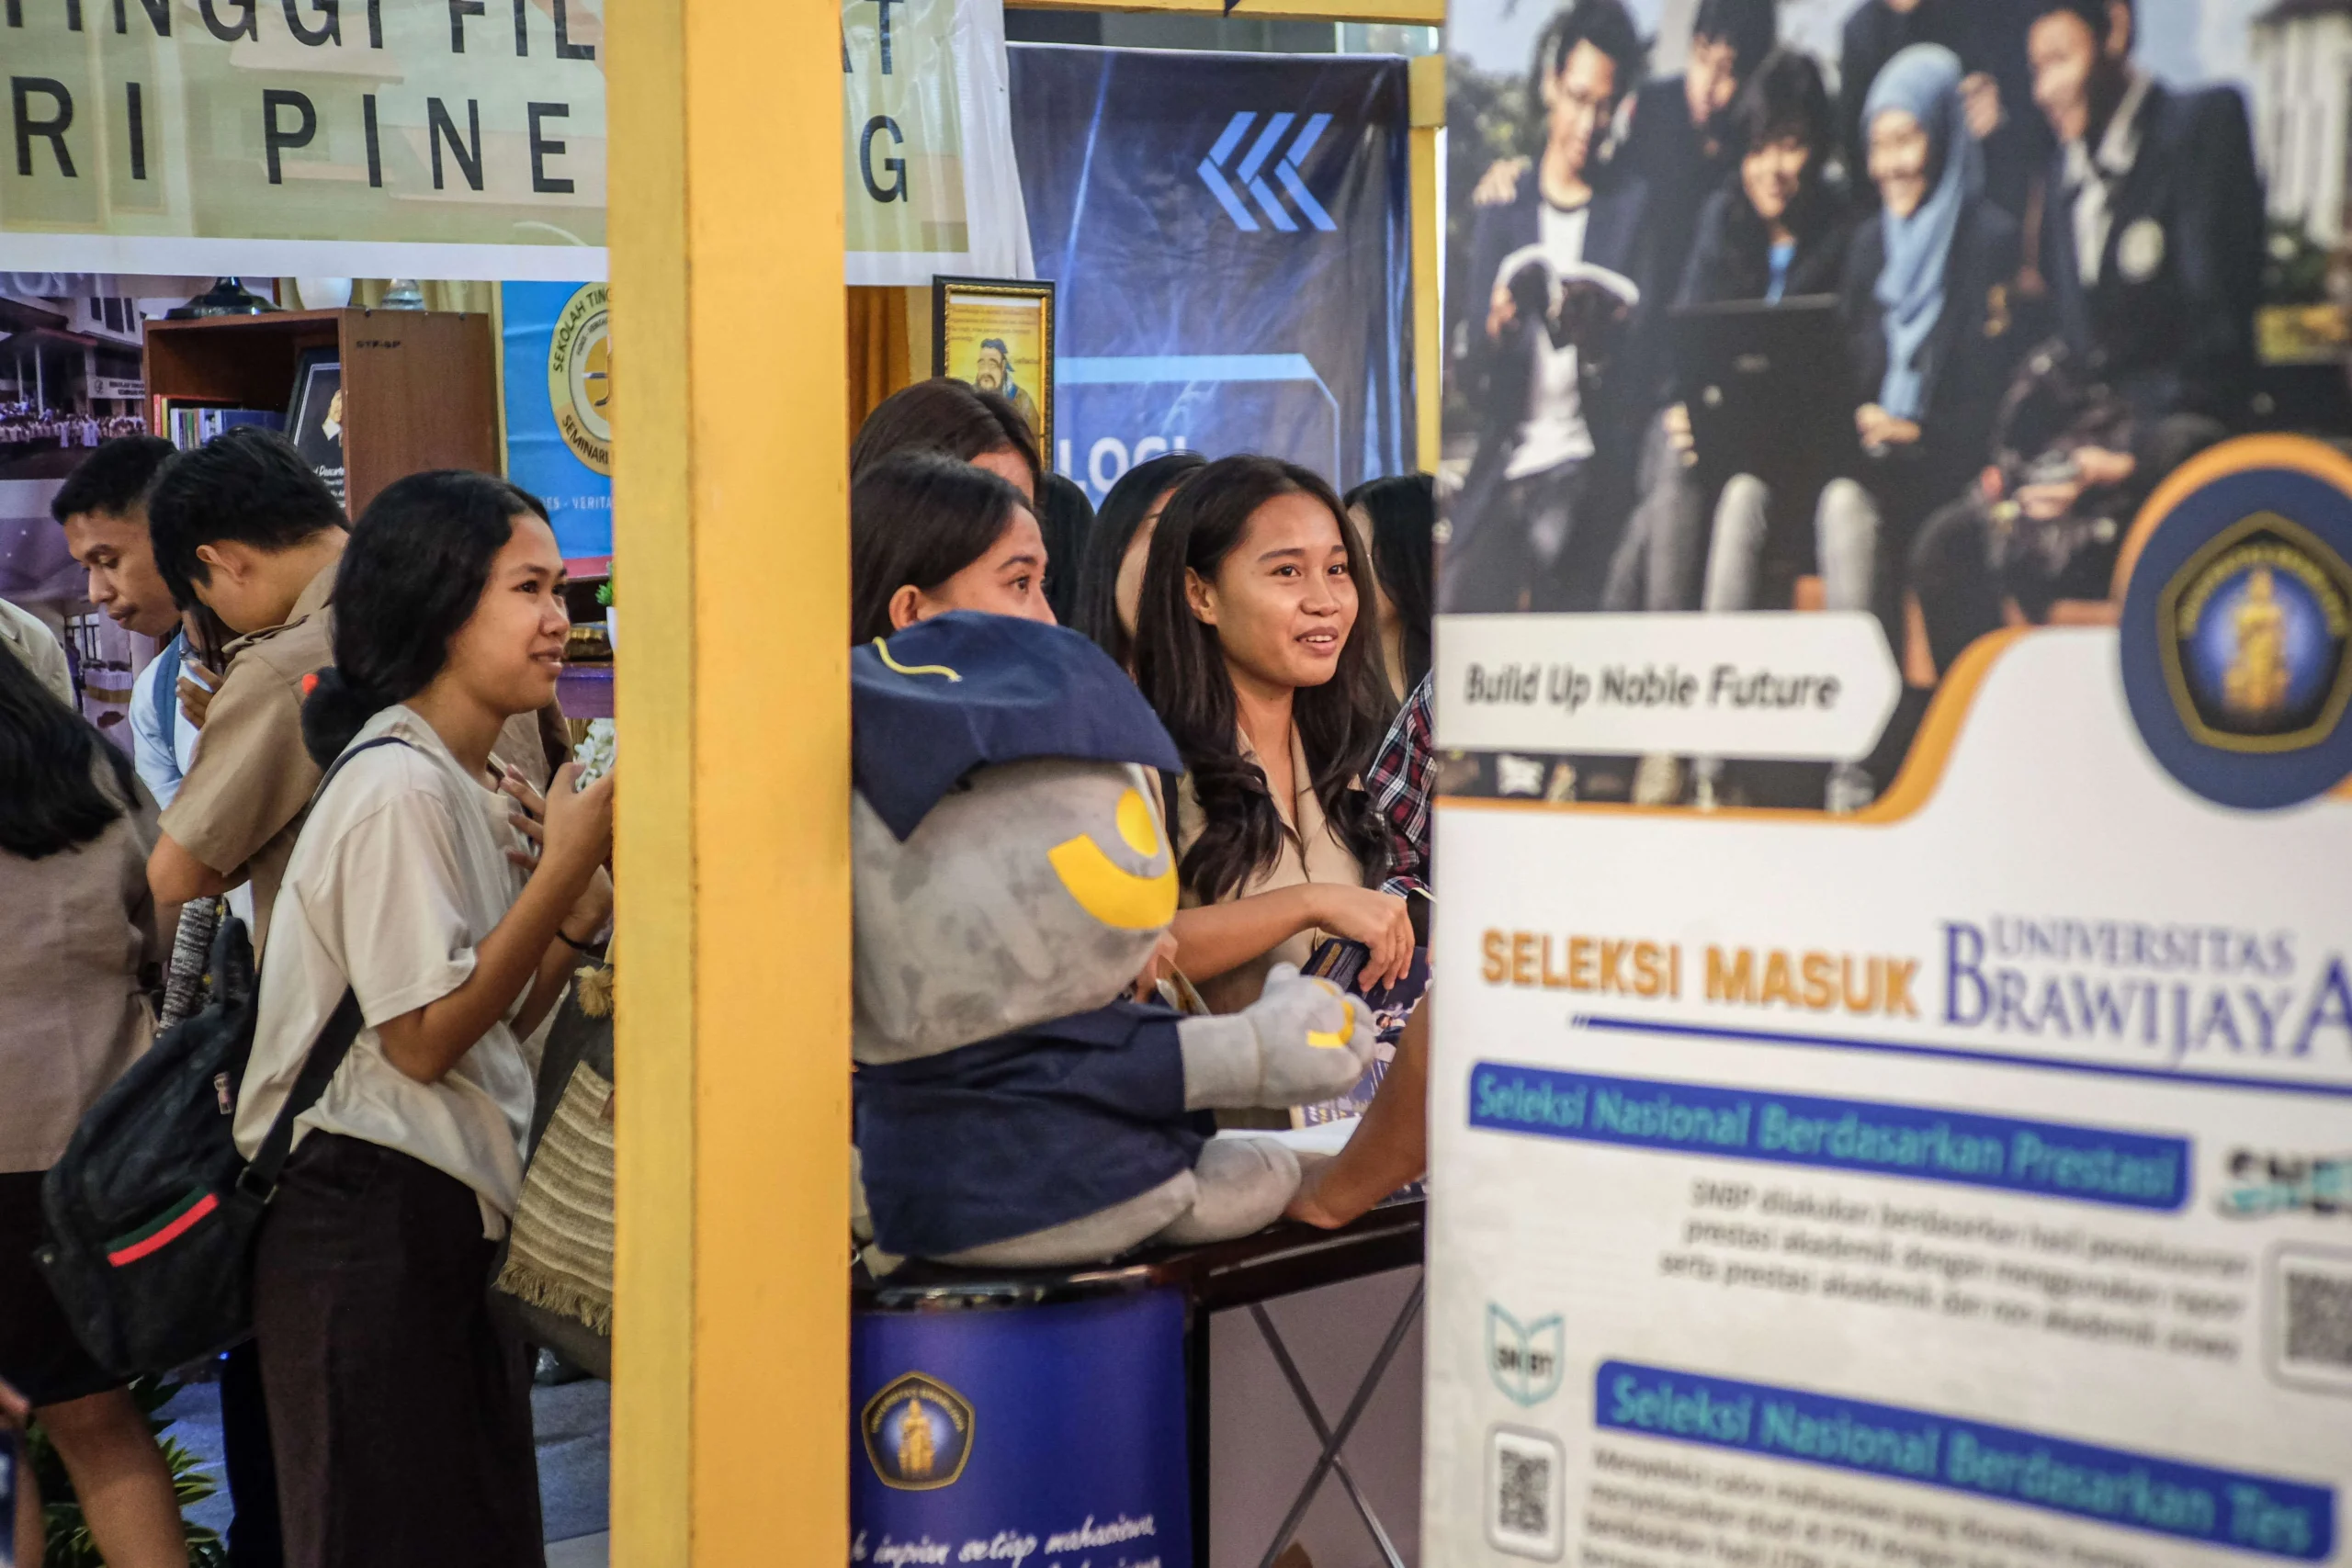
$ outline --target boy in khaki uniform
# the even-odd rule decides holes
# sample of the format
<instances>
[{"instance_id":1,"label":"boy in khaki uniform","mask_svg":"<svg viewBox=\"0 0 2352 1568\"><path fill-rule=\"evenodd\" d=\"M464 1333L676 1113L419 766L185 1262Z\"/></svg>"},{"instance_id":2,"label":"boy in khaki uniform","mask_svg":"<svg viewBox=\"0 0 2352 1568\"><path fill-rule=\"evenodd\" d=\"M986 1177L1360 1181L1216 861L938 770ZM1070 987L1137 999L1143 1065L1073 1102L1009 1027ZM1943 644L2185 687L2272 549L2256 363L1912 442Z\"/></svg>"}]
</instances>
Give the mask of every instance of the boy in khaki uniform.
<instances>
[{"instance_id":1,"label":"boy in khaki uniform","mask_svg":"<svg viewBox=\"0 0 2352 1568\"><path fill-rule=\"evenodd\" d=\"M333 662L332 590L347 534L341 507L291 446L271 432L243 426L174 460L159 478L148 507L157 564L177 602L201 601L239 637L226 650L226 668L206 717L194 763L163 821L148 874L159 903L212 897L250 879L254 908L253 941L257 958L264 953L277 889L322 771L303 745L301 714L309 674ZM538 728L526 718L509 723L496 759L536 790L546 787L551 764Z\"/></svg>"}]
</instances>

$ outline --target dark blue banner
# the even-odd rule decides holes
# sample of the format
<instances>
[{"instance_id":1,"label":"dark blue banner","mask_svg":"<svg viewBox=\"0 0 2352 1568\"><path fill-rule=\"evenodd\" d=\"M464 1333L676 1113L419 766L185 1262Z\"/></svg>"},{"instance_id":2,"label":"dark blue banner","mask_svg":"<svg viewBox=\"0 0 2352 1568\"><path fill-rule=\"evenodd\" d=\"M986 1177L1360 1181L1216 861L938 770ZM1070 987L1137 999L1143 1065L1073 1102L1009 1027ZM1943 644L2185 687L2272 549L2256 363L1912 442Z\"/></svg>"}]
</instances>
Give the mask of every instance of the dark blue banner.
<instances>
[{"instance_id":1,"label":"dark blue banner","mask_svg":"<svg viewBox=\"0 0 2352 1568\"><path fill-rule=\"evenodd\" d=\"M2195 1464L1939 1414L1611 1360L1596 1372L1595 1423L1603 1428L1695 1443L1919 1483L2177 1539L2296 1561L2324 1562L2334 1553L2336 1494L2328 1486Z\"/></svg>"},{"instance_id":2,"label":"dark blue banner","mask_svg":"<svg viewBox=\"0 0 2352 1568\"><path fill-rule=\"evenodd\" d=\"M2186 1139L1879 1102L1820 1099L1767 1091L1609 1077L1482 1061L1472 1070L1469 1122L1475 1128L1950 1183L2170 1213L2183 1207L2188 1195L2190 1145Z\"/></svg>"},{"instance_id":3,"label":"dark blue banner","mask_svg":"<svg viewBox=\"0 0 2352 1568\"><path fill-rule=\"evenodd\" d=\"M851 1387L851 1563L883 1568L980 1563L994 1568L1069 1568L1189 1564L1193 1562L1182 1292L1161 1290L1137 1295L1019 1309L857 1313L853 1323Z\"/></svg>"},{"instance_id":4,"label":"dark blue banner","mask_svg":"<svg viewBox=\"0 0 2352 1568\"><path fill-rule=\"evenodd\" d=\"M1099 499L1128 467L1170 449L1272 453L1318 470L1340 487L1413 467L1407 73L1402 60L1120 51L1040 45L1011 49L1012 119L1038 274L1060 285L1055 465Z\"/></svg>"}]
</instances>

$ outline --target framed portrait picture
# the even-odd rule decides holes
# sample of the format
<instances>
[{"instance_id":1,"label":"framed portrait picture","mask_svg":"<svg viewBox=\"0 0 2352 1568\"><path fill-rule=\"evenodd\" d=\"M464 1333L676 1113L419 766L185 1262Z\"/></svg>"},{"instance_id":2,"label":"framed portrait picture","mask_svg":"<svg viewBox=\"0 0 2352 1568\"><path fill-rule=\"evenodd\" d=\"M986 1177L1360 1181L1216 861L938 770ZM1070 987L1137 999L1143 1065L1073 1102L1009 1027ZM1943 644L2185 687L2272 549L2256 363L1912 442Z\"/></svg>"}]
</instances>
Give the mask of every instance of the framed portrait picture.
<instances>
[{"instance_id":1,"label":"framed portrait picture","mask_svg":"<svg viewBox=\"0 0 2352 1568\"><path fill-rule=\"evenodd\" d=\"M288 437L313 471L327 484L340 504L347 504L344 429L345 403L337 349L320 347L304 350L299 358L287 424Z\"/></svg>"},{"instance_id":2,"label":"framed portrait picture","mask_svg":"<svg viewBox=\"0 0 2352 1568\"><path fill-rule=\"evenodd\" d=\"M1055 283L952 276L933 276L933 375L951 377L1008 398L1030 423L1047 468L1053 465Z\"/></svg>"}]
</instances>

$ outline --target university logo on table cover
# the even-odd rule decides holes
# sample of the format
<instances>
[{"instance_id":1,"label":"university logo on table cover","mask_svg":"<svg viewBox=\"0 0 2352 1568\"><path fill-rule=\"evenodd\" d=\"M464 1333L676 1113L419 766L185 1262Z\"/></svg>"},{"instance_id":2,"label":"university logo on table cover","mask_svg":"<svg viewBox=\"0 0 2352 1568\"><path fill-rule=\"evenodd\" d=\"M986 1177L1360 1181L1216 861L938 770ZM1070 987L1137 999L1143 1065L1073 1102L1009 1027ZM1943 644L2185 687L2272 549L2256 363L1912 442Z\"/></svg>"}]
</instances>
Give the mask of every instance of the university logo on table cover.
<instances>
[{"instance_id":1,"label":"university logo on table cover","mask_svg":"<svg viewBox=\"0 0 2352 1568\"><path fill-rule=\"evenodd\" d=\"M2185 786L2217 804L2245 809L2277 809L2323 795L2352 773L2352 730L2345 723L2352 676L2352 462L2320 444L2294 438L2256 437L2223 445L2197 460L2154 498L2141 530L2146 540L2127 592L2120 642L2126 694L2141 734L2158 761Z\"/></svg>"},{"instance_id":2,"label":"university logo on table cover","mask_svg":"<svg viewBox=\"0 0 2352 1568\"><path fill-rule=\"evenodd\" d=\"M958 1479L970 1455L975 1415L972 1405L950 1386L922 1373L910 1371L887 1384L868 1401L861 1415L860 1428L868 1461L886 1485L901 1490L930 1490L948 1486Z\"/></svg>"}]
</instances>

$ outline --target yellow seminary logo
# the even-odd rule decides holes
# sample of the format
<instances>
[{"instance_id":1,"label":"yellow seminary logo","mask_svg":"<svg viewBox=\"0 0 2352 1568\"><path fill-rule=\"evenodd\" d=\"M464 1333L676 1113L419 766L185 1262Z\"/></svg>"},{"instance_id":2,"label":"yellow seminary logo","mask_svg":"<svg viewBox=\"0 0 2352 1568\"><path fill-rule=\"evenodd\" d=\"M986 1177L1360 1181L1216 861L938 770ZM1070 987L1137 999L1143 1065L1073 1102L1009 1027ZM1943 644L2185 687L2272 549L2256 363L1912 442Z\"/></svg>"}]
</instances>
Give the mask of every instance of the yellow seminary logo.
<instances>
[{"instance_id":1,"label":"yellow seminary logo","mask_svg":"<svg viewBox=\"0 0 2352 1568\"><path fill-rule=\"evenodd\" d=\"M614 389L606 283L592 283L580 288L560 312L552 336L548 369L550 406L558 430L573 454L598 475L612 474L612 415Z\"/></svg>"},{"instance_id":2,"label":"yellow seminary logo","mask_svg":"<svg viewBox=\"0 0 2352 1568\"><path fill-rule=\"evenodd\" d=\"M868 1401L861 1414L860 1427L865 1452L877 1476L888 1486L903 1490L932 1490L953 1484L960 1476L970 1452L975 1413L967 1401L946 1384L920 1372L908 1372L888 1383Z\"/></svg>"}]
</instances>

